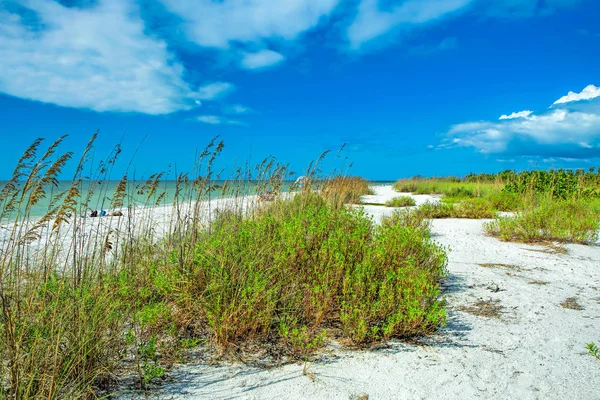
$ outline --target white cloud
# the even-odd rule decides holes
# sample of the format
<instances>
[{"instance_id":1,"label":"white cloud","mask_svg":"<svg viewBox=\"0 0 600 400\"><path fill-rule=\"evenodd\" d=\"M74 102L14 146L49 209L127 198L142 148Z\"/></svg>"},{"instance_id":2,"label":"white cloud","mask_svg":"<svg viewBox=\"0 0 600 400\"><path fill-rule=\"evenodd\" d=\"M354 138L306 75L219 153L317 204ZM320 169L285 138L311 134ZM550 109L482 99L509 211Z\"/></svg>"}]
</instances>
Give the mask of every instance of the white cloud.
<instances>
[{"instance_id":1,"label":"white cloud","mask_svg":"<svg viewBox=\"0 0 600 400\"><path fill-rule=\"evenodd\" d=\"M592 84L584 88L580 93L576 93L571 91L568 92L568 94L562 97L553 103L553 105L563 104L585 100L590 100L595 98L600 97L600 87L596 87L596 86Z\"/></svg>"},{"instance_id":2,"label":"white cloud","mask_svg":"<svg viewBox=\"0 0 600 400\"><path fill-rule=\"evenodd\" d=\"M582 0L459 0L408 0L402 1L360 0L355 20L350 25L347 30L347 36L351 50L360 50L366 44L377 38L386 36L390 33L400 31L404 32L433 23L443 18L448 18L469 7L475 14L496 18L521 18L530 17L540 14L548 14L558 9L573 6Z\"/></svg>"},{"instance_id":3,"label":"white cloud","mask_svg":"<svg viewBox=\"0 0 600 400\"><path fill-rule=\"evenodd\" d=\"M223 124L228 125L242 125L244 124L238 121L225 118L220 116L214 115L202 115L195 118L200 122L201 122L212 125L219 125Z\"/></svg>"},{"instance_id":4,"label":"white cloud","mask_svg":"<svg viewBox=\"0 0 600 400\"><path fill-rule=\"evenodd\" d=\"M453 12L458 11L475 0L409 0L389 10L381 10L378 0L361 0L356 18L348 28L347 34L351 49L355 50L359 49L366 43L397 28L404 26L409 28L418 25L425 24L446 16Z\"/></svg>"},{"instance_id":5,"label":"white cloud","mask_svg":"<svg viewBox=\"0 0 600 400\"><path fill-rule=\"evenodd\" d=\"M285 57L279 53L271 50L266 49L255 53L244 53L243 58L241 62L241 66L245 69L263 69L268 67L272 67L280 63L285 60Z\"/></svg>"},{"instance_id":6,"label":"white cloud","mask_svg":"<svg viewBox=\"0 0 600 400\"><path fill-rule=\"evenodd\" d=\"M167 8L181 18L184 22L184 27L187 37L192 41L204 47L227 48L232 42L261 43L266 39L283 39L290 40L294 39L302 33L316 26L323 17L329 15L337 5L340 0L227 0L220 1L206 0L161 0Z\"/></svg>"},{"instance_id":7,"label":"white cloud","mask_svg":"<svg viewBox=\"0 0 600 400\"><path fill-rule=\"evenodd\" d=\"M521 118L527 118L534 112L529 110L528 110L524 110L519 112L514 112L509 115L501 115L498 120L503 120Z\"/></svg>"},{"instance_id":8,"label":"white cloud","mask_svg":"<svg viewBox=\"0 0 600 400\"><path fill-rule=\"evenodd\" d=\"M0 91L17 97L69 107L86 108L98 111L115 111L163 114L194 107L196 98L209 98L196 92L184 78L184 67L169 51L165 42L147 35L137 7L132 2L117 0L100 0L95 6L86 8L70 8L49 0L32 0L25 2L27 8L36 13L40 25L31 26L31 22L18 14L3 10L0 4Z\"/></svg>"},{"instance_id":9,"label":"white cloud","mask_svg":"<svg viewBox=\"0 0 600 400\"><path fill-rule=\"evenodd\" d=\"M217 98L222 97L234 90L236 88L231 83L223 82L215 82L203 86L199 88L196 94L196 98L202 100L212 100Z\"/></svg>"},{"instance_id":10,"label":"white cloud","mask_svg":"<svg viewBox=\"0 0 600 400\"><path fill-rule=\"evenodd\" d=\"M480 121L463 123L455 125L449 130L447 142L439 147L473 147L483 153L522 152L526 150L531 156L538 152L548 155L560 155L568 152L573 157L580 158L591 153L600 153L600 108L590 108L585 111L556 108L545 111L538 115L534 115L528 110L501 117L499 121Z\"/></svg>"},{"instance_id":11,"label":"white cloud","mask_svg":"<svg viewBox=\"0 0 600 400\"><path fill-rule=\"evenodd\" d=\"M239 115L252 113L253 111L251 108L240 104L234 104L236 105L232 105L225 108L225 112L231 114L237 114Z\"/></svg>"}]
</instances>

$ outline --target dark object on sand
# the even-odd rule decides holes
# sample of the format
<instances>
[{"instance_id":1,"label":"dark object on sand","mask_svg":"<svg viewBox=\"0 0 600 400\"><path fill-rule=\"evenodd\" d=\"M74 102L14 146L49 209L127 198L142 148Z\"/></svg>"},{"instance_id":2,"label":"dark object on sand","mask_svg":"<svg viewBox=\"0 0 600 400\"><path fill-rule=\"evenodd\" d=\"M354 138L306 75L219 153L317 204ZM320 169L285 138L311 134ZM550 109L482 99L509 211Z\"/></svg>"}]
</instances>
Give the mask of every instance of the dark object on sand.
<instances>
[{"instance_id":1,"label":"dark object on sand","mask_svg":"<svg viewBox=\"0 0 600 400\"><path fill-rule=\"evenodd\" d=\"M276 194L277 193L273 191L269 191L269 192L262 194L259 195L259 200L266 201L271 201L275 199Z\"/></svg>"},{"instance_id":2,"label":"dark object on sand","mask_svg":"<svg viewBox=\"0 0 600 400\"><path fill-rule=\"evenodd\" d=\"M124 215L123 214L121 211L120 211L116 211L114 212L110 215L115 216L119 217Z\"/></svg>"},{"instance_id":3,"label":"dark object on sand","mask_svg":"<svg viewBox=\"0 0 600 400\"><path fill-rule=\"evenodd\" d=\"M90 214L90 217L98 217L98 212L97 210L93 210Z\"/></svg>"}]
</instances>

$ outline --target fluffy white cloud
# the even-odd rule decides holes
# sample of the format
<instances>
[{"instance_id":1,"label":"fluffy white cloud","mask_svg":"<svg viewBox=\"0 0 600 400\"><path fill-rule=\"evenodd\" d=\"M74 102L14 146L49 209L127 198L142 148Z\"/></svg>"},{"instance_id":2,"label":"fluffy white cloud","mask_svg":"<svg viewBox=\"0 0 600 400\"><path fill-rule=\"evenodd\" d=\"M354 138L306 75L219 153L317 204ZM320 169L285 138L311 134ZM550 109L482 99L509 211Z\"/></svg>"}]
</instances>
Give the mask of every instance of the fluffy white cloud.
<instances>
[{"instance_id":1,"label":"fluffy white cloud","mask_svg":"<svg viewBox=\"0 0 600 400\"><path fill-rule=\"evenodd\" d=\"M475 0L412 0L406 1L388 10L382 10L379 4L378 0L361 0L358 9L358 13L353 23L348 27L347 34L351 49L357 50L366 43L394 29L402 26L409 27L434 21L460 9L473 2Z\"/></svg>"},{"instance_id":2,"label":"fluffy white cloud","mask_svg":"<svg viewBox=\"0 0 600 400\"><path fill-rule=\"evenodd\" d=\"M233 84L225 82L215 82L200 87L195 95L197 99L204 100L212 100L217 98L222 97L234 90L235 88Z\"/></svg>"},{"instance_id":3,"label":"fluffy white cloud","mask_svg":"<svg viewBox=\"0 0 600 400\"><path fill-rule=\"evenodd\" d=\"M221 1L205 0L161 0L164 5L184 21L184 28L188 38L199 45L206 47L227 48L232 42L261 43L266 39L283 39L290 40L294 39L302 33L317 25L321 18L331 13L337 5L340 0L225 0Z\"/></svg>"},{"instance_id":4,"label":"fluffy white cloud","mask_svg":"<svg viewBox=\"0 0 600 400\"><path fill-rule=\"evenodd\" d=\"M241 66L245 69L255 70L256 69L263 69L268 67L272 67L280 63L285 60L285 57L281 54L271 50L266 49L255 53L245 53L241 62Z\"/></svg>"},{"instance_id":5,"label":"fluffy white cloud","mask_svg":"<svg viewBox=\"0 0 600 400\"><path fill-rule=\"evenodd\" d=\"M242 123L238 121L225 118L221 116L215 115L202 115L202 116L195 117L197 121L212 125L219 125L223 124L230 125L243 125Z\"/></svg>"},{"instance_id":6,"label":"fluffy white cloud","mask_svg":"<svg viewBox=\"0 0 600 400\"><path fill-rule=\"evenodd\" d=\"M527 118L534 112L529 110L528 110L524 110L519 112L514 112L509 115L501 115L498 120L503 120L521 118Z\"/></svg>"},{"instance_id":7,"label":"fluffy white cloud","mask_svg":"<svg viewBox=\"0 0 600 400\"><path fill-rule=\"evenodd\" d=\"M25 18L23 13L10 12L0 6L0 91L18 97L64 106L104 111L138 112L152 114L163 114L193 108L196 99L210 99L209 92L196 92L184 78L184 67L169 51L165 42L147 35L137 7L129 1L115 0L100 0L96 5L86 8L70 8L49 0L32 0L23 2L26 9L21 10L35 13L36 18Z\"/></svg>"},{"instance_id":8,"label":"fluffy white cloud","mask_svg":"<svg viewBox=\"0 0 600 400\"><path fill-rule=\"evenodd\" d=\"M86 108L98 111L134 111L152 114L162 114L190 108L193 104L194 92L182 77L184 70L180 63L170 54L165 43L159 40L147 37L144 33L144 27L136 9L129 4L121 1L103 1L93 8L68 8L49 0L32 0L24 3L28 9L33 10L39 19L39 25L32 25L19 14L0 9L0 91L18 97L71 107Z\"/></svg>"},{"instance_id":9,"label":"fluffy white cloud","mask_svg":"<svg viewBox=\"0 0 600 400\"><path fill-rule=\"evenodd\" d=\"M595 85L589 85L583 89L580 93L576 93L572 91L569 91L568 94L562 97L553 103L553 105L566 104L566 103L575 102L583 100L590 100L595 98L600 97L600 87L596 87Z\"/></svg>"},{"instance_id":10,"label":"fluffy white cloud","mask_svg":"<svg viewBox=\"0 0 600 400\"><path fill-rule=\"evenodd\" d=\"M448 133L448 143L440 147L456 146L473 147L483 153L527 153L531 155L538 151L546 155L555 155L560 156L568 152L573 158L581 158L591 153L600 154L600 113L598 108L591 108L586 111L555 108L545 111L538 115L532 115L531 110L500 117L500 121L481 121L458 124L452 127Z\"/></svg>"}]
</instances>

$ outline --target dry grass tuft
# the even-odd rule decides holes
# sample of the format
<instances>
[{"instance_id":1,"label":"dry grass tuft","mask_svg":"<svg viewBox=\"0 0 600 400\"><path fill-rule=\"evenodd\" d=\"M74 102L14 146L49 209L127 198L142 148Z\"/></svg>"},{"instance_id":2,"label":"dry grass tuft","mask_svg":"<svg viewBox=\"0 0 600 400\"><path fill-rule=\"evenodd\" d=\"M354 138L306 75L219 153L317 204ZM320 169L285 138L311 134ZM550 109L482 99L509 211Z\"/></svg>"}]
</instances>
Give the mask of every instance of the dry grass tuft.
<instances>
[{"instance_id":1,"label":"dry grass tuft","mask_svg":"<svg viewBox=\"0 0 600 400\"><path fill-rule=\"evenodd\" d=\"M580 311L584 309L578 302L576 297L568 297L559 305L563 308L575 310Z\"/></svg>"},{"instance_id":2,"label":"dry grass tuft","mask_svg":"<svg viewBox=\"0 0 600 400\"><path fill-rule=\"evenodd\" d=\"M479 300L471 305L469 306L463 306L459 307L459 310L476 316L490 318L495 318L499 319L503 313L502 311L504 307L501 305L499 300L494 300L490 299L488 300Z\"/></svg>"},{"instance_id":3,"label":"dry grass tuft","mask_svg":"<svg viewBox=\"0 0 600 400\"><path fill-rule=\"evenodd\" d=\"M528 284L537 285L548 285L550 282L538 280L532 280L534 281L529 281Z\"/></svg>"},{"instance_id":4,"label":"dry grass tuft","mask_svg":"<svg viewBox=\"0 0 600 400\"><path fill-rule=\"evenodd\" d=\"M320 195L335 207L339 208L346 204L360 204L362 195L374 194L368 185L368 181L363 178L357 177L339 175L329 179L324 180L321 184Z\"/></svg>"},{"instance_id":5,"label":"dry grass tuft","mask_svg":"<svg viewBox=\"0 0 600 400\"><path fill-rule=\"evenodd\" d=\"M524 269L516 265L509 264L495 263L480 263L478 264L480 267L489 268L500 268L512 270L519 272L520 272Z\"/></svg>"}]
</instances>

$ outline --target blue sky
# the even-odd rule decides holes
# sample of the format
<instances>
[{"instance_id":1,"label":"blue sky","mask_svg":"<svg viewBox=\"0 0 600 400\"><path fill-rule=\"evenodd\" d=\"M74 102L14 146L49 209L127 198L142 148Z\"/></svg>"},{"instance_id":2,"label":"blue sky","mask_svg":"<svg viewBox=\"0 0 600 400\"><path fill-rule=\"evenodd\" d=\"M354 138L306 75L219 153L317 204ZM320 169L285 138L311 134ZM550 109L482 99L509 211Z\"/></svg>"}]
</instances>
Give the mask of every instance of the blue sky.
<instances>
[{"instance_id":1,"label":"blue sky","mask_svg":"<svg viewBox=\"0 0 600 400\"><path fill-rule=\"evenodd\" d=\"M106 155L115 143L122 141L125 150L115 173L122 174L142 140L132 165L138 178L176 164L179 171L191 168L195 152L219 134L226 146L218 166L226 168L273 155L299 172L324 150L336 150L346 142L345 158L355 163L350 172L372 179L390 180L413 175L443 175L511 169L600 166L600 3L593 0L291 0L162 0L158 1L94 0L0 0L0 153L0 178L7 178L24 148L38 136L51 140L68 133L63 149L79 152L96 129L101 130L97 158ZM343 161L332 156L326 166L342 167Z\"/></svg>"}]
</instances>

